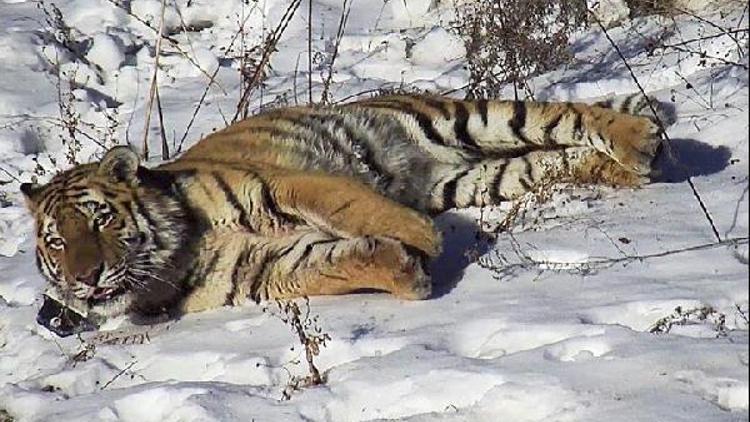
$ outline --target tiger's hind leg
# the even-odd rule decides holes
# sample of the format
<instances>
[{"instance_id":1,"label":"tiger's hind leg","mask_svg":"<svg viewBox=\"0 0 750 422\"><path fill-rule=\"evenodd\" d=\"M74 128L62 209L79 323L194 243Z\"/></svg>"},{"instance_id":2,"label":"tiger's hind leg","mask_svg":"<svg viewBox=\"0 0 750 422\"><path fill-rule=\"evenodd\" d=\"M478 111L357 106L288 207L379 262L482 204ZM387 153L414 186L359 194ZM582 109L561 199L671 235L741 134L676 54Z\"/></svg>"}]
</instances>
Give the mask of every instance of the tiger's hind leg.
<instances>
[{"instance_id":1,"label":"tiger's hind leg","mask_svg":"<svg viewBox=\"0 0 750 422\"><path fill-rule=\"evenodd\" d=\"M427 208L434 214L456 207L481 206L496 204L516 198L525 193L532 191L543 179L548 178L555 182L597 183L621 187L636 187L646 182L647 178L626 169L607 155L587 147L579 147L548 151L534 151L520 157L489 160L460 166L444 166L436 169L437 175L429 193Z\"/></svg>"},{"instance_id":2,"label":"tiger's hind leg","mask_svg":"<svg viewBox=\"0 0 750 422\"><path fill-rule=\"evenodd\" d=\"M398 241L389 238L369 236L343 239L316 232L298 238L288 246L268 254L265 261L271 263L257 276L257 283L248 294L256 300L293 298L303 296L347 294L365 290L386 291L402 299L413 300L426 299L431 293L431 282L423 267L425 254Z\"/></svg>"},{"instance_id":3,"label":"tiger's hind leg","mask_svg":"<svg viewBox=\"0 0 750 422\"><path fill-rule=\"evenodd\" d=\"M648 115L643 101L634 100L593 105L578 103L521 101L464 101L435 96L391 96L368 99L354 104L360 107L379 109L392 114L409 129L416 143L437 161L447 163L471 162L488 158L520 157L532 151L547 151L575 147L587 147L605 154L629 171L641 175L649 175L652 163L661 142L659 126L653 117Z\"/></svg>"}]
</instances>

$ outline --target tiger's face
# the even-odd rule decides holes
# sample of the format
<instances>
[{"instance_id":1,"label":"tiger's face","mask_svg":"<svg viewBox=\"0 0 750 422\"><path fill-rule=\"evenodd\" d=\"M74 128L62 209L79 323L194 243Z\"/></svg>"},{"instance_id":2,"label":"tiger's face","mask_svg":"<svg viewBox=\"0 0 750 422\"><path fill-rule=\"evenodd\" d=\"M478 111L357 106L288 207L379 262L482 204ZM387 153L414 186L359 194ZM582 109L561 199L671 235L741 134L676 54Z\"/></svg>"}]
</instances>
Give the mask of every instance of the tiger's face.
<instances>
[{"instance_id":1,"label":"tiger's face","mask_svg":"<svg viewBox=\"0 0 750 422\"><path fill-rule=\"evenodd\" d=\"M47 294L80 314L97 321L129 312L145 298L154 305L178 293L174 278L179 275L175 263L184 231L179 214L172 199L143 179L148 171L139 167L138 156L126 147L118 147L109 151L100 163L82 165L58 175L46 186L23 184L22 190L35 217L37 232L36 260L40 271L49 282Z\"/></svg>"}]
</instances>

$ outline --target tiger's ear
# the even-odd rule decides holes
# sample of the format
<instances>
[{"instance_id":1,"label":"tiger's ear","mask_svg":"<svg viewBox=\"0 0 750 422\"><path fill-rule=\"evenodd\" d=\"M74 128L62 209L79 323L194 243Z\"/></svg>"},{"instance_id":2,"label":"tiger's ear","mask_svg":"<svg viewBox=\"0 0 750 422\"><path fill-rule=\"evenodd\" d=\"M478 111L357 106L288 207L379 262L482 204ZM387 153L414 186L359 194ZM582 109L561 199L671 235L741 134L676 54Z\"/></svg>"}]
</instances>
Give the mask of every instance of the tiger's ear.
<instances>
[{"instance_id":1,"label":"tiger's ear","mask_svg":"<svg viewBox=\"0 0 750 422\"><path fill-rule=\"evenodd\" d=\"M131 148L124 146L116 146L109 150L102 159L96 174L107 177L116 182L124 182L130 184L135 182L137 177L137 171L140 164L140 160L137 154Z\"/></svg>"},{"instance_id":2,"label":"tiger's ear","mask_svg":"<svg viewBox=\"0 0 750 422\"><path fill-rule=\"evenodd\" d=\"M36 183L21 183L20 189L23 194L25 198L27 207L32 211L36 209L36 206L40 198L40 194L44 186Z\"/></svg>"}]
</instances>

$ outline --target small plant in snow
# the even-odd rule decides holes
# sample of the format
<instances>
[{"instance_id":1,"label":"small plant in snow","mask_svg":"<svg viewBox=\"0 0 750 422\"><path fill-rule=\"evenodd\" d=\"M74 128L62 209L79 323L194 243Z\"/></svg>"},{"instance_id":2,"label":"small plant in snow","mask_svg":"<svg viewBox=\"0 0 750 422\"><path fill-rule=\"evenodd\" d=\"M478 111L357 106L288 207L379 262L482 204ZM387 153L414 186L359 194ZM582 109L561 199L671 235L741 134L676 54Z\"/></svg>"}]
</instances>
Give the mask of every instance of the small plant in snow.
<instances>
[{"instance_id":1,"label":"small plant in snow","mask_svg":"<svg viewBox=\"0 0 750 422\"><path fill-rule=\"evenodd\" d=\"M79 349L75 354L70 357L70 361L72 362L74 367L79 363L88 361L95 356L96 352L96 345L88 342L83 339L79 333L77 336L79 343Z\"/></svg>"},{"instance_id":2,"label":"small plant in snow","mask_svg":"<svg viewBox=\"0 0 750 422\"><path fill-rule=\"evenodd\" d=\"M13 422L16 420L4 409L0 409L0 422Z\"/></svg>"},{"instance_id":3,"label":"small plant in snow","mask_svg":"<svg viewBox=\"0 0 750 422\"><path fill-rule=\"evenodd\" d=\"M723 337L727 336L726 315L717 311L710 306L703 306L684 310L681 306L677 306L673 313L658 320L648 330L649 333L658 334L664 334L669 333L674 326L682 326L709 323L713 325L713 328L716 332L716 337Z\"/></svg>"},{"instance_id":4,"label":"small plant in snow","mask_svg":"<svg viewBox=\"0 0 750 422\"><path fill-rule=\"evenodd\" d=\"M567 49L570 34L586 25L587 9L585 0L564 1L546 0L521 1L517 0L477 0L458 7L454 29L464 39L470 81L466 90L468 98L497 98L505 84L512 83L515 88L526 87L525 83L528 78L560 65L572 59Z\"/></svg>"},{"instance_id":5,"label":"small plant in snow","mask_svg":"<svg viewBox=\"0 0 750 422\"><path fill-rule=\"evenodd\" d=\"M321 374L314 361L315 357L319 355L321 348L326 346L326 342L332 338L322 330L318 323L318 316L310 316L309 299L305 297L304 302L305 308L303 312L295 301L276 301L278 313L272 313L289 326L293 333L297 337L305 352L305 357L308 367L308 374L304 376L292 376L282 392L282 400L289 400L294 392L307 387L324 384L326 380L325 373Z\"/></svg>"}]
</instances>

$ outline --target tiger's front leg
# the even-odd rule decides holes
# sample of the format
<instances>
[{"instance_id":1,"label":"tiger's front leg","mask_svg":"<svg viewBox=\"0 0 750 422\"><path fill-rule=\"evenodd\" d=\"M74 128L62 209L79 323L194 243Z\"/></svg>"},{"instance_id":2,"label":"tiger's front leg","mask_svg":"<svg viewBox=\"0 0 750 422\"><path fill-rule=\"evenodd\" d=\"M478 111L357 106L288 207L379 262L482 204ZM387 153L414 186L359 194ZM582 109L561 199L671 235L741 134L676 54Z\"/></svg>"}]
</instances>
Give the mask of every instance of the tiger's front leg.
<instances>
[{"instance_id":1,"label":"tiger's front leg","mask_svg":"<svg viewBox=\"0 0 750 422\"><path fill-rule=\"evenodd\" d=\"M293 215L313 227L323 232L344 238L371 237L392 239L419 250L430 256L438 256L442 247L440 234L429 217L381 195L370 188L351 178L318 173L296 172L284 170L266 174L269 185L270 194L283 212Z\"/></svg>"},{"instance_id":2,"label":"tiger's front leg","mask_svg":"<svg viewBox=\"0 0 750 422\"><path fill-rule=\"evenodd\" d=\"M422 266L424 254L393 239L370 236L343 238L309 228L304 228L284 236L271 237L229 232L217 232L207 236L205 245L206 254L192 271L191 279L185 281L191 288L179 307L183 313L195 312L226 305L237 305L249 298L254 300L285 299L305 296L346 294L364 290L387 291L401 298L413 300L427 298L431 292L431 283Z\"/></svg>"},{"instance_id":3,"label":"tiger's front leg","mask_svg":"<svg viewBox=\"0 0 750 422\"><path fill-rule=\"evenodd\" d=\"M257 301L267 299L285 299L303 296L328 295L337 295L369 290L386 291L401 299L414 300L426 299L431 293L431 282L423 267L424 254L397 241L389 238L367 236L348 239L333 238L320 234L316 234L306 239L300 239L291 250L286 249L275 254L273 264L258 282L257 288L250 292L250 297Z\"/></svg>"},{"instance_id":4,"label":"tiger's front leg","mask_svg":"<svg viewBox=\"0 0 750 422\"><path fill-rule=\"evenodd\" d=\"M402 299L415 300L428 298L432 290L430 279L423 269L425 254L394 239L374 236L343 238L309 228L300 228L286 236L268 237L245 233L217 232L207 236L204 251L186 283L190 287L178 310L184 313L196 312L227 305L237 305L249 298L255 301L323 295L339 295L365 290L376 290L389 292Z\"/></svg>"}]
</instances>

